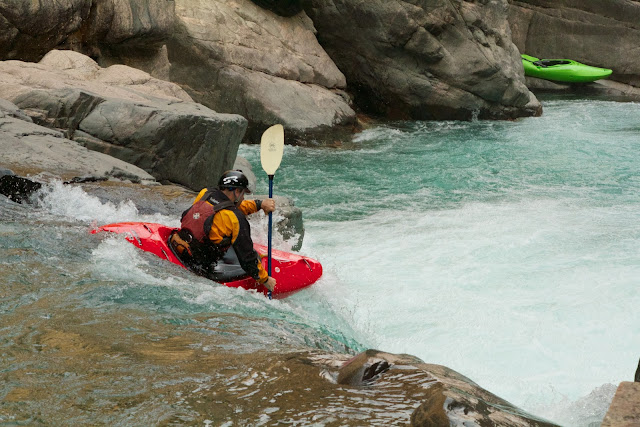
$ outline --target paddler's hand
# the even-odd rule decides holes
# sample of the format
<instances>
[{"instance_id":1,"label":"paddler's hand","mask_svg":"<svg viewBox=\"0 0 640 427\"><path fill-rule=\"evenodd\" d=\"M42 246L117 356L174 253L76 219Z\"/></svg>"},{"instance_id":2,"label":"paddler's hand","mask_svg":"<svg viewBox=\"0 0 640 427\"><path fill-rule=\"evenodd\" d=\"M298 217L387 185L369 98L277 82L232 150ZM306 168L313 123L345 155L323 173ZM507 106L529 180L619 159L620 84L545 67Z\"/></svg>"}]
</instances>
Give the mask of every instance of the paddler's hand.
<instances>
[{"instance_id":1,"label":"paddler's hand","mask_svg":"<svg viewBox=\"0 0 640 427\"><path fill-rule=\"evenodd\" d=\"M262 284L269 290L272 291L275 289L276 285L276 279L273 279L275 278L269 276L266 282Z\"/></svg>"},{"instance_id":2,"label":"paddler's hand","mask_svg":"<svg viewBox=\"0 0 640 427\"><path fill-rule=\"evenodd\" d=\"M275 200L271 198L266 199L262 200L261 204L261 208L264 212L266 214L270 213L275 211Z\"/></svg>"}]
</instances>

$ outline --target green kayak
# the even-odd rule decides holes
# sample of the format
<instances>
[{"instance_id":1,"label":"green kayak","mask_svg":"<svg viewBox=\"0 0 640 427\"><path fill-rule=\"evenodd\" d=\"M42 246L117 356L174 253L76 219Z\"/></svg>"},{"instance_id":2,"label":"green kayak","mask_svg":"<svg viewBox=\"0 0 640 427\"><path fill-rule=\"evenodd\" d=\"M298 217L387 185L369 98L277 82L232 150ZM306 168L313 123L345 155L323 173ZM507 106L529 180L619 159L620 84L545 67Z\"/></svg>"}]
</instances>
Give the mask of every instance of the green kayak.
<instances>
[{"instance_id":1,"label":"green kayak","mask_svg":"<svg viewBox=\"0 0 640 427\"><path fill-rule=\"evenodd\" d=\"M526 77L527 76L554 81L576 83L583 83L592 82L606 77L613 73L611 69L600 68L587 65L568 59L540 59L527 55L521 55Z\"/></svg>"}]
</instances>

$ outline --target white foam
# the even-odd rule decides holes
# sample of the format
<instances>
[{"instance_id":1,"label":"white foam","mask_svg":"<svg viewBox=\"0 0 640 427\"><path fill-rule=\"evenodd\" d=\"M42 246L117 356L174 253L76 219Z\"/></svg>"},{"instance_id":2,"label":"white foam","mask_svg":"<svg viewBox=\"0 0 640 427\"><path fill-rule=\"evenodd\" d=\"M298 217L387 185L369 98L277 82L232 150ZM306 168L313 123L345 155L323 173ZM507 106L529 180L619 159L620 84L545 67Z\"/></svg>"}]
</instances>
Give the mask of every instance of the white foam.
<instances>
[{"instance_id":1,"label":"white foam","mask_svg":"<svg viewBox=\"0 0 640 427\"><path fill-rule=\"evenodd\" d=\"M40 206L50 213L66 219L71 219L86 222L94 222L101 224L131 221L162 223L169 226L179 226L179 218L158 214L147 215L140 214L134 202L130 200L123 200L116 204L109 202L103 202L97 197L88 194L81 188L76 186L64 185L60 180L47 185L40 193Z\"/></svg>"},{"instance_id":2,"label":"white foam","mask_svg":"<svg viewBox=\"0 0 640 427\"><path fill-rule=\"evenodd\" d=\"M434 211L392 211L341 224L316 222L306 230L314 253L336 278L327 297L341 316L349 318L356 329L368 335L367 341L386 351L413 354L430 363L440 363L457 370L503 398L543 416L558 416L558 412L547 411L529 403L549 394L550 389L571 403L589 394L595 386L625 379L634 367L625 362L637 360L638 349L630 345L640 333L640 316L634 308L638 296L637 279L640 275L640 240L629 236L640 236L640 215L634 208L610 207L591 208L578 199L541 199L502 204L472 203L457 208Z\"/></svg>"}]
</instances>

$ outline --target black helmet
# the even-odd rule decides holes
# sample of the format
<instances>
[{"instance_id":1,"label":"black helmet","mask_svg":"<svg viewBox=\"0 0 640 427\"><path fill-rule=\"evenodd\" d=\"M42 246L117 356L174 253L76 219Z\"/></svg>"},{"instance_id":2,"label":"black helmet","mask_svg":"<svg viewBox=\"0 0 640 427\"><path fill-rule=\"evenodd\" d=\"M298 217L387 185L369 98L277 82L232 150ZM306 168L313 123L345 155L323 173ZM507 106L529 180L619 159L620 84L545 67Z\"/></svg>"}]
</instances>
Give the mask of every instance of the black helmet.
<instances>
[{"instance_id":1,"label":"black helmet","mask_svg":"<svg viewBox=\"0 0 640 427\"><path fill-rule=\"evenodd\" d=\"M244 190L248 194L252 194L248 187L249 186L249 182L246 176L239 170L232 170L230 171L226 171L220 178L218 184L218 189L235 188L233 189L239 188Z\"/></svg>"}]
</instances>

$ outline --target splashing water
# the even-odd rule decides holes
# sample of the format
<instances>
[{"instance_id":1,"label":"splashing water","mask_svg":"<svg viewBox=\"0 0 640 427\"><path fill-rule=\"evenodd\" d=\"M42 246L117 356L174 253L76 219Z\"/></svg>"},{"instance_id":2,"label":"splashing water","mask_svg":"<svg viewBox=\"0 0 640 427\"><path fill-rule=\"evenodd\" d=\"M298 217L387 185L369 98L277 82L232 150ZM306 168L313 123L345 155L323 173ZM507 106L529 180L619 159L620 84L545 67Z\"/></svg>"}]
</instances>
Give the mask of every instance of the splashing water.
<instances>
[{"instance_id":1,"label":"splashing water","mask_svg":"<svg viewBox=\"0 0 640 427\"><path fill-rule=\"evenodd\" d=\"M275 178L275 192L293 197L304 212L306 229L304 249L318 258L332 277L321 285L326 299L363 335L366 343L390 352L407 353L456 369L496 394L529 411L567 425L588 425L601 422L619 381L631 380L640 352L640 316L634 308L640 301L638 282L640 275L640 148L637 124L640 120L640 106L602 101L548 100L542 117L509 122L415 122L375 128L358 135L352 148L337 150L287 147L281 168ZM240 154L259 165L256 147L243 147Z\"/></svg>"},{"instance_id":2,"label":"splashing water","mask_svg":"<svg viewBox=\"0 0 640 427\"><path fill-rule=\"evenodd\" d=\"M14 342L27 342L40 335L55 341L64 337L56 320L70 318L88 326L104 317L104 324L128 324L133 312L140 323L156 322L154 333L172 335L174 329L191 324L205 336L214 326L224 331L210 345L240 354L265 351L296 351L309 348L354 353L372 347L391 352L411 354L455 369L492 392L533 413L567 426L592 426L601 422L618 382L632 379L640 349L640 316L637 312L640 265L640 155L638 133L640 105L597 101L545 100L545 116L510 122L403 122L364 131L343 149L314 149L288 146L274 182L274 193L292 198L303 213L306 231L302 252L323 262L324 276L316 285L287 299L270 301L259 294L217 285L141 251L118 236L87 234L92 225L125 221L150 221L177 227L179 215L141 214L143 200L106 203L76 187L55 183L46 187L33 208L0 200L0 272L6 283L0 305L6 338L0 349L11 354ZM248 158L260 175L259 147L242 145L240 154ZM262 217L251 223L257 241L264 241L266 221ZM141 330L125 327L112 335L135 341ZM84 388L81 376L71 377L65 383ZM258 191L266 194L267 178L259 176ZM97 369L108 370L110 356L106 354ZM37 353L38 364L46 364L48 352ZM288 250L288 242L276 239L275 248ZM107 377L107 384L121 379Z\"/></svg>"}]
</instances>

